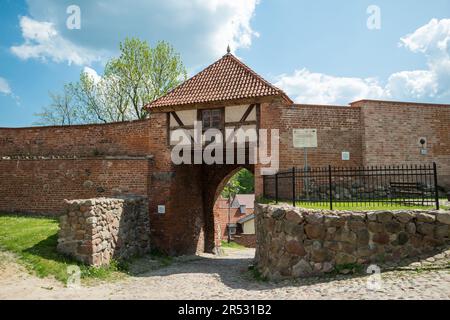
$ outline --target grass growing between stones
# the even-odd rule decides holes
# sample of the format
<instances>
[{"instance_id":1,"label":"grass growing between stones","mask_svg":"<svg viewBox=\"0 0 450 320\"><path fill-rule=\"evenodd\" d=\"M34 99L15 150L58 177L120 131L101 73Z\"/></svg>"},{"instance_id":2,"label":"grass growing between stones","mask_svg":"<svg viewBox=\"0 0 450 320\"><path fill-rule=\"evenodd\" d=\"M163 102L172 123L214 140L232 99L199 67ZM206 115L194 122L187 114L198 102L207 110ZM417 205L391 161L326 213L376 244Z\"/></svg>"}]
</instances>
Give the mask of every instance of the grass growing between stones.
<instances>
[{"instance_id":1,"label":"grass growing between stones","mask_svg":"<svg viewBox=\"0 0 450 320\"><path fill-rule=\"evenodd\" d=\"M333 274L363 274L364 270L364 266L360 264L352 263L350 264L345 264L337 265L335 266Z\"/></svg>"},{"instance_id":2,"label":"grass growing between stones","mask_svg":"<svg viewBox=\"0 0 450 320\"><path fill-rule=\"evenodd\" d=\"M397 210L401 210L424 209L432 209L435 207L425 206L415 206L393 205L389 205L381 203L374 203L366 206L362 204L361 205L355 204L338 203L336 204L333 203L333 210L352 211L374 211ZM327 205L312 204L298 203L297 206L310 209L329 209L329 206Z\"/></svg>"},{"instance_id":3,"label":"grass growing between stones","mask_svg":"<svg viewBox=\"0 0 450 320\"><path fill-rule=\"evenodd\" d=\"M250 266L248 269L248 273L252 279L258 282L267 282L269 281L267 277L264 277L258 269L254 266Z\"/></svg>"},{"instance_id":4,"label":"grass growing between stones","mask_svg":"<svg viewBox=\"0 0 450 320\"><path fill-rule=\"evenodd\" d=\"M221 246L222 248L239 249L246 249L246 247L241 245L237 243L232 241L233 242L228 243L227 241L221 241Z\"/></svg>"},{"instance_id":5,"label":"grass growing between stones","mask_svg":"<svg viewBox=\"0 0 450 320\"><path fill-rule=\"evenodd\" d=\"M26 267L26 269L40 277L45 277L52 276L56 279L65 283L69 276L67 272L67 267L71 265L76 265L80 267L82 279L91 279L106 280L118 278L124 275L124 270L121 264L114 262L109 267L96 268L84 265L62 254L58 253L56 249L57 243L58 220L49 218L13 216L9 215L3 216L0 216L0 249L14 253L20 263Z\"/></svg>"},{"instance_id":6,"label":"grass growing between stones","mask_svg":"<svg viewBox=\"0 0 450 320\"><path fill-rule=\"evenodd\" d=\"M169 256L162 252L157 249L153 249L152 251L151 249L151 254L152 258L158 261L163 265L165 266L169 266L173 261L173 257Z\"/></svg>"}]
</instances>

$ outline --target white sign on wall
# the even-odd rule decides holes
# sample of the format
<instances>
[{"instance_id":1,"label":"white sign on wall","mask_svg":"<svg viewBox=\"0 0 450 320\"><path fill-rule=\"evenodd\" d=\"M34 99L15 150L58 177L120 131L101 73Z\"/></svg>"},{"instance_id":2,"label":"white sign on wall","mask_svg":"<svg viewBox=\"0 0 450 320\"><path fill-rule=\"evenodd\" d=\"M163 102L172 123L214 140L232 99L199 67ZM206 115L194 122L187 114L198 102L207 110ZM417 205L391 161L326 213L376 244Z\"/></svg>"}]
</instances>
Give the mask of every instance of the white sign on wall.
<instances>
[{"instance_id":1,"label":"white sign on wall","mask_svg":"<svg viewBox=\"0 0 450 320\"><path fill-rule=\"evenodd\" d=\"M158 214L165 214L165 205L158 205Z\"/></svg>"},{"instance_id":2,"label":"white sign on wall","mask_svg":"<svg viewBox=\"0 0 450 320\"><path fill-rule=\"evenodd\" d=\"M345 161L349 161L350 159L350 152L346 151L343 151L342 154L342 160Z\"/></svg>"},{"instance_id":3,"label":"white sign on wall","mask_svg":"<svg viewBox=\"0 0 450 320\"><path fill-rule=\"evenodd\" d=\"M317 148L318 145L317 140L317 129L294 129L293 132L293 140L294 148Z\"/></svg>"}]
</instances>

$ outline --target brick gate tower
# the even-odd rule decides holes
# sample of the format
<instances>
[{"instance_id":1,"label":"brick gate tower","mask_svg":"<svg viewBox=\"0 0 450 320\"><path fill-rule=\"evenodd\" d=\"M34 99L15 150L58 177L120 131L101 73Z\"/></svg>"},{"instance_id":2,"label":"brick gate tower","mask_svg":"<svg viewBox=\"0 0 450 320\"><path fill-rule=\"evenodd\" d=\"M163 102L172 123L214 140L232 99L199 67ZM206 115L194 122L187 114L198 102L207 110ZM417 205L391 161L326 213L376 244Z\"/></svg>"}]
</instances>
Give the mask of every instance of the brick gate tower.
<instances>
[{"instance_id":1,"label":"brick gate tower","mask_svg":"<svg viewBox=\"0 0 450 320\"><path fill-rule=\"evenodd\" d=\"M246 168L253 172L258 182L259 176L255 165L248 162L248 150L246 150L246 161L238 163L235 157L233 163L221 164L208 164L203 161L192 164L173 164L168 153L173 151L178 141L173 133L183 131L193 145L194 137L194 123L201 124L203 133L208 129L216 129L224 135L227 130L256 129L256 133L261 127L261 113L273 104L282 105L289 105L293 103L284 92L269 83L229 52L220 59L167 94L145 106L152 116L165 120L164 126L166 142L161 148L166 152L155 154L155 164L161 171L153 174L153 183L150 192L150 205L153 245L171 254L195 253L200 251L213 252L218 243L214 224L213 207L216 200L229 178L241 168ZM200 150L194 151L201 153L206 147L207 138L202 133Z\"/></svg>"}]
</instances>

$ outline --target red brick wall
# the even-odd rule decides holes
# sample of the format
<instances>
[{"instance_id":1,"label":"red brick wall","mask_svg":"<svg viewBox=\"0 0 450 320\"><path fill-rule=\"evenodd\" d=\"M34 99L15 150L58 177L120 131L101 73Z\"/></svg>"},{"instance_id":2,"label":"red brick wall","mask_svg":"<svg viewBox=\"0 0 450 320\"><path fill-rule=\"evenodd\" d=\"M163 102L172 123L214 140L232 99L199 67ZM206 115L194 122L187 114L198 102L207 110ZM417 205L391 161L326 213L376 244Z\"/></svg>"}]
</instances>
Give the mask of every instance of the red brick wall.
<instances>
[{"instance_id":1,"label":"red brick wall","mask_svg":"<svg viewBox=\"0 0 450 320\"><path fill-rule=\"evenodd\" d=\"M0 129L0 159L4 156L76 156L80 158L100 156L96 159L61 160L0 160L0 211L27 211L56 213L60 208L61 198L80 198L107 195L117 187L135 193L148 194L153 246L171 254L193 253L207 247L210 251L215 239L213 206L222 184L233 171L238 169L238 165L209 166L195 165L174 166L171 161L169 148L167 142L166 114L153 114L149 120L104 125L11 129ZM450 175L449 142L449 107L394 104L355 104L352 108L348 107L287 105L278 101L261 104L261 115L260 128L279 128L281 135L280 170L303 166L303 150L292 149L292 128L318 128L319 149L309 150L309 165L314 166L356 166L392 162L417 161L418 149L415 145L418 136L426 136L429 140L427 161L436 160L439 165L440 180L444 181ZM88 171L92 173L90 180L96 185L104 184L105 193L98 194L96 190L85 190L83 186ZM257 195L262 193L261 165L249 166L255 173L255 187ZM106 160L102 156L138 156L153 155L153 160ZM341 153L345 150L351 153L351 161L341 161ZM157 205L166 205L166 215L157 215ZM388 131L389 141L380 141L379 137Z\"/></svg>"},{"instance_id":2,"label":"red brick wall","mask_svg":"<svg viewBox=\"0 0 450 320\"><path fill-rule=\"evenodd\" d=\"M293 167L304 167L304 151L300 149L294 149L292 139L292 129L309 128L318 128L318 149L308 149L308 164L313 167L321 167L330 165L341 167L404 164L418 164L422 163L431 164L434 160L438 165L438 180L440 185L450 189L450 106L376 101L360 101L349 107L337 106L287 105L280 102L261 105L261 128L280 128L280 170L287 170ZM262 195L262 180L260 176L261 165L257 165L255 186L257 195ZM429 154L423 157L420 153L420 146L418 142L420 137L426 137L428 141L427 148ZM350 151L350 161L341 161L341 151ZM285 191L279 189L280 195Z\"/></svg>"},{"instance_id":3,"label":"red brick wall","mask_svg":"<svg viewBox=\"0 0 450 320\"><path fill-rule=\"evenodd\" d=\"M201 166L187 165L173 166L172 171L168 172L154 172L152 175L152 181L149 193L150 203L149 212L150 210L151 233L152 242L155 247L171 255L186 254L191 254L204 251L205 242L205 217L203 209L203 190ZM157 213L157 209L158 205L165 205L166 213L161 215Z\"/></svg>"},{"instance_id":4,"label":"red brick wall","mask_svg":"<svg viewBox=\"0 0 450 320\"><path fill-rule=\"evenodd\" d=\"M205 247L205 239L206 219L204 209L204 195L202 166L173 166L167 142L166 113L155 113L147 120L111 124L53 127L20 128L16 129L0 128L0 159L5 158L36 159L34 160L0 160L0 211L32 212L48 214L56 214L61 210L63 198L76 199L103 196L114 196L115 190L119 193L134 193L148 195L151 229L152 247L171 254L182 254L203 251ZM153 155L152 160L107 160L112 156L135 157ZM97 188L87 189L83 186L88 177L95 186L101 185L105 192L97 192ZM61 159L55 160L38 159L44 156L48 158L71 157L77 156L78 160ZM157 213L158 205L166 205L166 212L163 216ZM213 210L207 211L213 221ZM86 159L94 156L98 158L91 160ZM217 178L217 172L210 175Z\"/></svg>"},{"instance_id":5,"label":"red brick wall","mask_svg":"<svg viewBox=\"0 0 450 320\"><path fill-rule=\"evenodd\" d=\"M96 197L113 196L120 194L128 194L147 195L148 181L151 172L149 159L137 160L121 160L81 159L75 160L62 159L58 160L0 160L0 212L19 212L58 215L64 207L63 199L80 199Z\"/></svg>"},{"instance_id":6,"label":"red brick wall","mask_svg":"<svg viewBox=\"0 0 450 320\"><path fill-rule=\"evenodd\" d=\"M223 198L218 198L214 206L214 215L215 223L217 226L217 232L221 234L219 234L219 240L227 239L228 231L227 232L228 216L228 200ZM245 214L241 214L239 208L231 208L230 215L230 222L235 223L239 220L249 215L254 213L254 209L248 207Z\"/></svg>"},{"instance_id":7,"label":"red brick wall","mask_svg":"<svg viewBox=\"0 0 450 320\"><path fill-rule=\"evenodd\" d=\"M288 170L293 167L304 168L304 149L294 149L292 138L293 129L318 129L318 148L308 149L308 166L313 167L325 167L329 165L338 166L362 166L362 134L360 109L340 106L290 105L279 103L261 104L261 128L274 129L279 129L280 141L280 171ZM260 170L262 166L258 165L255 178L256 195L262 195L262 180L260 176ZM350 161L342 161L342 151L350 151ZM284 191L279 190L281 195Z\"/></svg>"},{"instance_id":8,"label":"red brick wall","mask_svg":"<svg viewBox=\"0 0 450 320\"><path fill-rule=\"evenodd\" d=\"M151 143L151 133L153 126L153 119L118 123L93 125L60 126L42 127L18 128L0 128L0 156L28 155L47 156L68 156L89 157L103 155L123 155L136 156L147 155L152 152Z\"/></svg>"},{"instance_id":9,"label":"red brick wall","mask_svg":"<svg viewBox=\"0 0 450 320\"><path fill-rule=\"evenodd\" d=\"M166 136L160 134L160 127L165 125L165 118L155 114L151 119L119 123L88 125L19 128L0 128L0 211L30 212L48 214L58 214L62 207L62 200L118 195L131 193L147 195L153 172L150 168L155 162L144 157L161 150L160 142ZM158 165L162 153L158 153ZM91 183L93 187L85 187Z\"/></svg>"},{"instance_id":10,"label":"red brick wall","mask_svg":"<svg viewBox=\"0 0 450 320\"><path fill-rule=\"evenodd\" d=\"M304 163L304 149L293 149L292 129L317 129L318 148L308 149L308 165L312 167L323 167L331 164L335 166L360 166L362 163L360 112L359 108L354 108L334 106L293 105L292 107L282 108L280 120L280 166L281 170L291 168L294 166L303 167ZM342 151L346 151L350 152L350 161L342 161Z\"/></svg>"},{"instance_id":11,"label":"red brick wall","mask_svg":"<svg viewBox=\"0 0 450 320\"><path fill-rule=\"evenodd\" d=\"M256 234L240 234L242 235L235 236L233 240L235 242L239 244L248 248L256 248Z\"/></svg>"},{"instance_id":12,"label":"red brick wall","mask_svg":"<svg viewBox=\"0 0 450 320\"><path fill-rule=\"evenodd\" d=\"M450 105L434 105L369 101L362 101L352 105L357 108L361 108L364 131L363 136L363 162L364 166L403 164L431 164L434 160L438 166L438 180L439 184L450 189ZM421 137L427 138L427 146L428 154L424 156L420 154L421 145L419 141Z\"/></svg>"}]
</instances>

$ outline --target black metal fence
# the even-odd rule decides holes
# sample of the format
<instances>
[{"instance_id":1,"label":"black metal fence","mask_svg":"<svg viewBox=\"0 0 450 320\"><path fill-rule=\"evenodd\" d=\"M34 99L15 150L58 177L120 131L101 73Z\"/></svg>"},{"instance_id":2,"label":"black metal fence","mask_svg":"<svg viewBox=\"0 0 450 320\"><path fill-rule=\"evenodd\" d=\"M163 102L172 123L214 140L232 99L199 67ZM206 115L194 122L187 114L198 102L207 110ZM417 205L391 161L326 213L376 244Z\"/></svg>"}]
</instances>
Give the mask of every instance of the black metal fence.
<instances>
[{"instance_id":1,"label":"black metal fence","mask_svg":"<svg viewBox=\"0 0 450 320\"><path fill-rule=\"evenodd\" d=\"M308 168L308 170L295 168L269 176L263 176L263 191L265 199L293 202L294 206L303 203L325 205L329 204L330 209L333 210L333 204L368 206L382 203L386 205L423 206L434 206L439 210L439 201L437 183L437 172L436 163L430 165L417 165L383 166L348 168L342 167Z\"/></svg>"}]
</instances>

